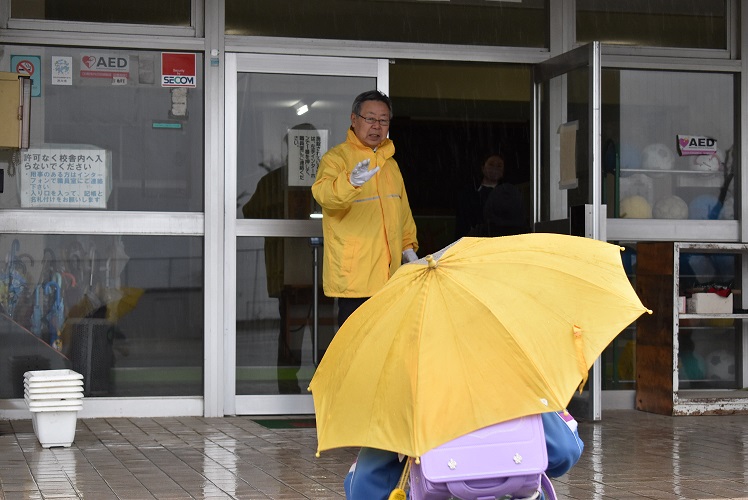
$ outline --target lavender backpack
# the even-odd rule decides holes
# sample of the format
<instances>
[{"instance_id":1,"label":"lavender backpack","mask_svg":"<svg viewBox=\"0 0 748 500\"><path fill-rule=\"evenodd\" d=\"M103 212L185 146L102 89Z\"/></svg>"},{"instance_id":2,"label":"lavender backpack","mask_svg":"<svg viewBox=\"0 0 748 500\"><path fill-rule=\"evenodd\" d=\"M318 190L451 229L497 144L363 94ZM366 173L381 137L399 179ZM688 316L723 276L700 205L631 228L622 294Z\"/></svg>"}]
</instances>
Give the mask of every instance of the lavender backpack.
<instances>
[{"instance_id":1,"label":"lavender backpack","mask_svg":"<svg viewBox=\"0 0 748 500\"><path fill-rule=\"evenodd\" d=\"M420 464L413 464L410 475L410 500L442 500L454 497L464 500L490 500L507 496L514 498L534 498L542 485L547 500L555 499L555 493L548 478L544 474L548 461L542 420L540 415L532 415L486 427L455 439L425 453L420 460Z\"/></svg>"}]
</instances>

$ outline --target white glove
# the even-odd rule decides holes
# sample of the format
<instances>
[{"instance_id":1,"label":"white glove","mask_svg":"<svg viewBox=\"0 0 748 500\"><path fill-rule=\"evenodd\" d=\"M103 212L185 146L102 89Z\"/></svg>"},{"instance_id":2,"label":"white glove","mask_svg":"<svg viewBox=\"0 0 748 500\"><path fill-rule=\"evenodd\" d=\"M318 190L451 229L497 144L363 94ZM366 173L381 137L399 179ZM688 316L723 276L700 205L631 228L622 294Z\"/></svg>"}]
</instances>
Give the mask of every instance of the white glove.
<instances>
[{"instance_id":1,"label":"white glove","mask_svg":"<svg viewBox=\"0 0 748 500\"><path fill-rule=\"evenodd\" d=\"M358 187L362 186L366 182L370 179L380 170L379 166L371 170L369 168L370 160L366 159L358 163L351 172L350 177L350 182L353 186Z\"/></svg>"},{"instance_id":2,"label":"white glove","mask_svg":"<svg viewBox=\"0 0 748 500\"><path fill-rule=\"evenodd\" d=\"M404 250L402 253L402 262L405 264L418 260L418 256L414 250L409 248L409 249Z\"/></svg>"}]
</instances>

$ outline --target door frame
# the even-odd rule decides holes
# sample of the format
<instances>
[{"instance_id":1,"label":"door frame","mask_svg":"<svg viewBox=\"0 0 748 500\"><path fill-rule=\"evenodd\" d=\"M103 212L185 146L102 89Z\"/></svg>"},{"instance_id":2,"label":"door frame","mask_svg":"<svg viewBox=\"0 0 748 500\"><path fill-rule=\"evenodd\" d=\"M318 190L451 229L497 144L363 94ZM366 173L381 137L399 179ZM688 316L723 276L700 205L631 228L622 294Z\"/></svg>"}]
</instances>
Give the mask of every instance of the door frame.
<instances>
[{"instance_id":1,"label":"door frame","mask_svg":"<svg viewBox=\"0 0 748 500\"><path fill-rule=\"evenodd\" d=\"M314 409L311 394L293 395L236 395L236 296L237 264L236 254L238 237L322 237L322 220L236 220L237 164L237 79L239 73L267 73L296 75L375 77L377 89L389 94L389 60L383 59L240 53L226 53L225 58L225 154L223 270L224 291L223 318L223 398L225 415L248 414L256 415L287 414L314 414Z\"/></svg>"},{"instance_id":2,"label":"door frame","mask_svg":"<svg viewBox=\"0 0 748 500\"><path fill-rule=\"evenodd\" d=\"M535 232L547 232L571 234L576 223L569 214L564 218L540 222L542 141L544 129L552 125L548 123L543 123L540 104L543 84L577 69L587 68L589 72L589 109L588 113L589 131L587 157L589 183L588 202L583 208L585 212L578 217L584 222L582 233L573 231L579 236L606 241L606 228L607 214L603 211L602 197L601 118L601 50L600 43L595 41L556 56L534 66L532 73L532 140L533 184L532 219ZM601 362L599 357L594 363L589 376L589 399L587 419L601 420L602 380ZM549 98L552 104L550 113L560 113L553 122L564 123L563 111L567 96L565 83L558 87L551 86Z\"/></svg>"}]
</instances>

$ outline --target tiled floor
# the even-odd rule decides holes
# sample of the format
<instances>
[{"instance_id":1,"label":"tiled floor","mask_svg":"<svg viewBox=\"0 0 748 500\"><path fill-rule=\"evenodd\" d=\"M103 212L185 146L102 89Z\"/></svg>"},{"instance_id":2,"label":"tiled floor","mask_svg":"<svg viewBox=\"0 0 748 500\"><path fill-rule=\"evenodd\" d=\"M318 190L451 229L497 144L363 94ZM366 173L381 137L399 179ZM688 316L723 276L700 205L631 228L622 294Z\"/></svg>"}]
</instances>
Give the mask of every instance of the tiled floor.
<instances>
[{"instance_id":1,"label":"tiled floor","mask_svg":"<svg viewBox=\"0 0 748 500\"><path fill-rule=\"evenodd\" d=\"M326 499L343 497L342 482L356 451L351 449L330 451L315 459L316 438L314 428L267 429L247 417L206 418L187 417L183 418L148 418L78 419L74 445L68 448L43 449L38 443L30 420L0 420L0 499L84 498L89 499L186 499L193 498L282 499ZM748 498L748 416L668 417L633 411L606 411L601 422L580 422L580 434L587 445L581 460L569 474L554 481L559 499L695 499Z\"/></svg>"}]
</instances>

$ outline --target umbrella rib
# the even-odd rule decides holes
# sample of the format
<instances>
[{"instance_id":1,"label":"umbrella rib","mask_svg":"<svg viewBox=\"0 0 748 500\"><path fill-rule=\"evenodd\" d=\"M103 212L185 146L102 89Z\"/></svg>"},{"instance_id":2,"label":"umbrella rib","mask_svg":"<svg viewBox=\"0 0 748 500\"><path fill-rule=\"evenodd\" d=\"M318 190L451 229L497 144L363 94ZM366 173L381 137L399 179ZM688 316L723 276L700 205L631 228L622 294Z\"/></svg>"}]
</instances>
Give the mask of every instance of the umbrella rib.
<instances>
[{"instance_id":1,"label":"umbrella rib","mask_svg":"<svg viewBox=\"0 0 748 500\"><path fill-rule=\"evenodd\" d=\"M411 437L412 441L411 446L413 450L419 449L416 442L418 433L415 427L416 423L421 421L419 413L420 406L417 403L417 398L420 393L419 389L420 379L420 371L415 369L415 379L413 382L414 389L411 396L411 408L413 408L413 427L414 431ZM433 281L434 275L431 269L427 267L422 277L424 280L423 293L419 295L419 304L420 310L418 314L418 324L423 325L426 317L426 304ZM419 327L417 341L418 345L416 351L420 357L423 331ZM418 360L416 360L416 366L419 366Z\"/></svg>"},{"instance_id":2,"label":"umbrella rib","mask_svg":"<svg viewBox=\"0 0 748 500\"><path fill-rule=\"evenodd\" d=\"M464 285L463 282L456 280L448 273L443 273L439 276L443 279L450 279L452 283L460 288L468 294L475 300L483 306L486 310L491 311L492 309L483 297L475 294L472 290ZM536 368L536 372L541 375L542 385L550 391L553 385L547 378L542 375L544 372L541 367L534 358L530 356L526 356L524 360ZM517 346L521 345L515 338L515 334L503 322L501 317L494 316L502 326L512 340ZM560 401L564 398L560 394L552 393L553 397ZM569 335L570 341L573 341L573 332L570 328ZM460 366L467 368L463 362ZM580 374L580 381L582 377Z\"/></svg>"}]
</instances>

